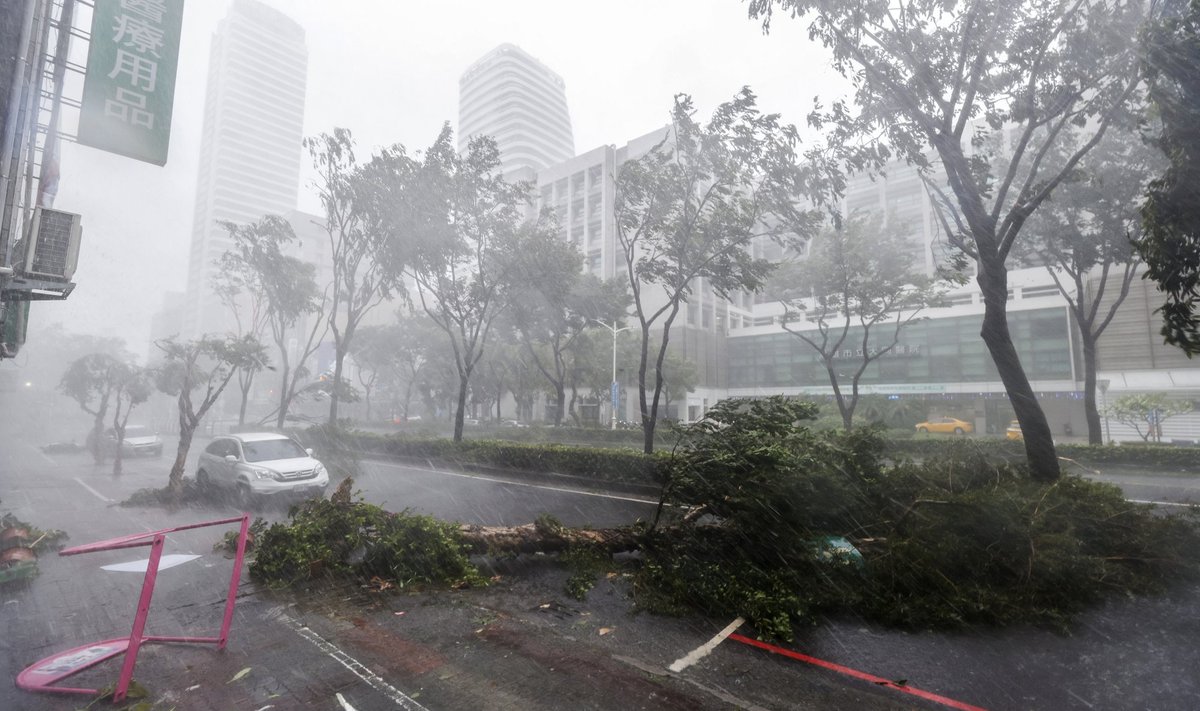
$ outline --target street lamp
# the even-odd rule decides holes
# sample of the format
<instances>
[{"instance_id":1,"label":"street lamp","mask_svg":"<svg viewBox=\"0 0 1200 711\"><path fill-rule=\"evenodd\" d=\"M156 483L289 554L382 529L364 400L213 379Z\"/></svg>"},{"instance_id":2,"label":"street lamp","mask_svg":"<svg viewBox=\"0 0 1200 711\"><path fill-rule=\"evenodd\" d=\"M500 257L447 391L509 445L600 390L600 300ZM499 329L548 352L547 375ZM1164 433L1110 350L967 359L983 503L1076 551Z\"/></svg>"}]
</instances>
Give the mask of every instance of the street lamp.
<instances>
[{"instance_id":1,"label":"street lamp","mask_svg":"<svg viewBox=\"0 0 1200 711\"><path fill-rule=\"evenodd\" d=\"M614 320L611 325L597 319L591 319L589 320L609 330L612 334L612 371L611 394L611 406L610 429L614 430L616 429L619 389L617 379L616 360L617 338L618 333L629 329L632 327L617 327L618 321Z\"/></svg>"}]
</instances>

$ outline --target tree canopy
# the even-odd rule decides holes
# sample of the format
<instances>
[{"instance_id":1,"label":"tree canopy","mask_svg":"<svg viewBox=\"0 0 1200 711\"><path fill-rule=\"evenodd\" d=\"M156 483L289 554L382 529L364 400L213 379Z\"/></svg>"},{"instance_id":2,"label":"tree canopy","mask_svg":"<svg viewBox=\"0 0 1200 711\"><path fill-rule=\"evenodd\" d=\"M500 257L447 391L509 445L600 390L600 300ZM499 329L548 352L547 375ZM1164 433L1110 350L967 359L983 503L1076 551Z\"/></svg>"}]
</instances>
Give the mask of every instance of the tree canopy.
<instances>
[{"instance_id":1,"label":"tree canopy","mask_svg":"<svg viewBox=\"0 0 1200 711\"><path fill-rule=\"evenodd\" d=\"M495 318L506 306L506 290L511 282L512 262L521 245L549 226L543 222L523 222L523 211L528 202L529 184L508 182L501 176L499 148L492 137L472 137L465 152L460 154L453 142L453 134L447 124L431 147L425 151L420 173L425 196L420 206L418 236L409 273L415 280L420 306L449 339L459 383L454 419L454 440L461 440L470 379L483 356Z\"/></svg>"},{"instance_id":2,"label":"tree canopy","mask_svg":"<svg viewBox=\"0 0 1200 711\"><path fill-rule=\"evenodd\" d=\"M783 267L775 278L776 290L785 309L782 328L815 350L826 370L845 429L850 429L859 398L859 384L868 367L898 346L903 329L915 322L926 307L936 304L940 294L936 282L915 270L912 260L913 245L894 227L884 227L880 217L869 218L855 213L844 220L838 218L810 242L806 255ZM848 394L841 388L849 384Z\"/></svg>"},{"instance_id":3,"label":"tree canopy","mask_svg":"<svg viewBox=\"0 0 1200 711\"><path fill-rule=\"evenodd\" d=\"M1196 0L1165 0L1159 4L1159 13L1148 26L1142 37L1143 62L1150 88L1149 92L1160 121L1160 132L1155 142L1169 162L1164 173L1150 184L1142 210L1144 233L1136 247L1147 266L1145 277L1154 280L1167 297L1160 310L1163 318L1162 333L1166 342L1177 346L1190 356L1200 352L1200 315L1196 314L1200 299L1200 70L1200 3Z\"/></svg>"},{"instance_id":4,"label":"tree canopy","mask_svg":"<svg viewBox=\"0 0 1200 711\"><path fill-rule=\"evenodd\" d=\"M639 401L646 453L651 451L664 382L663 369L672 327L682 305L694 298L727 298L734 293L759 290L773 267L769 261L753 257L750 247L756 239L780 239L786 234L803 233L814 217L798 209L795 201L807 173L796 166L796 127L781 124L777 115L760 112L754 94L747 87L718 107L706 124L697 120L692 98L682 94L675 97L669 126L660 142L644 155L623 163L616 177L615 222L621 264L632 295L634 314L640 327L642 351L638 371Z\"/></svg>"},{"instance_id":5,"label":"tree canopy","mask_svg":"<svg viewBox=\"0 0 1200 711\"><path fill-rule=\"evenodd\" d=\"M1086 3L1069 0L916 0L897 4L891 0L749 0L749 13L768 29L776 12L808 20L809 36L830 50L834 67L854 83L853 105L843 101L813 107L809 124L826 131L826 162L877 171L895 157L919 167L926 176L946 238L975 260L986 311L981 332L1023 429L1027 458L1035 478L1056 480L1060 473L1050 429L1013 344L1007 321L1007 261L1027 220L1075 170L1080 160L1102 140L1109 127L1125 112L1141 81L1136 50L1129 42L1144 14L1141 0L1102 0ZM1087 126L1092 132L1058 163L1045 160L1078 127ZM836 197L837 182L815 194L820 201ZM944 173L945 182L934 178L936 170Z\"/></svg>"}]
</instances>

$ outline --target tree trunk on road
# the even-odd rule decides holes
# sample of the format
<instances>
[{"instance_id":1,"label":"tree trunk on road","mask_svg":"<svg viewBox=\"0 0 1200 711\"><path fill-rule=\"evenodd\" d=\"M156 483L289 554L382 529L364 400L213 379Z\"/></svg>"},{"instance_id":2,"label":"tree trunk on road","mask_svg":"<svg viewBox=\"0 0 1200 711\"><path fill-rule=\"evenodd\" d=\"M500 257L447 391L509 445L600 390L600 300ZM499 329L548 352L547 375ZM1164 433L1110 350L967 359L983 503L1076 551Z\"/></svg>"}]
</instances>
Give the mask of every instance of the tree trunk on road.
<instances>
[{"instance_id":1,"label":"tree trunk on road","mask_svg":"<svg viewBox=\"0 0 1200 711\"><path fill-rule=\"evenodd\" d=\"M550 529L531 523L512 527L501 527L462 525L460 531L463 540L474 554L531 553L562 552L572 545L591 545L602 546L611 553L634 550L639 547L636 537L630 529L578 529L560 528Z\"/></svg>"}]
</instances>

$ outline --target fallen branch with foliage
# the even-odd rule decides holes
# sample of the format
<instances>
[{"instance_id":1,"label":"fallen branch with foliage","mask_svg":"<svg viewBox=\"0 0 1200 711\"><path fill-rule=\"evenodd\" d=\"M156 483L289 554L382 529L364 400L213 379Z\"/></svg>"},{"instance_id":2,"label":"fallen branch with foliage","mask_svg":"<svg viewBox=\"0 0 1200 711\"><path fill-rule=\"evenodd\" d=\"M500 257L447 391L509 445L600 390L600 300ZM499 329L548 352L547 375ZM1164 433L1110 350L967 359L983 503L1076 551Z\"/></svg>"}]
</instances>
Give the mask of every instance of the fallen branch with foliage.
<instances>
[{"instance_id":1,"label":"fallen branch with foliage","mask_svg":"<svg viewBox=\"0 0 1200 711\"><path fill-rule=\"evenodd\" d=\"M568 529L547 515L528 525L509 527L461 526L405 512L394 514L352 498L348 482L329 500L308 502L292 512L290 523L271 525L260 538L252 574L274 585L343 576L391 583L397 588L480 585L485 581L468 556L555 553L575 573L567 583L570 594L581 598L618 552L639 550L633 593L639 606L657 612L748 618L762 636L789 639L796 624L809 623L817 614L850 611L900 627L957 628L973 625L1039 622L1060 627L1107 594L1150 594L1200 570L1200 525L1193 510L1170 516L1124 499L1118 488L1068 475L1053 483L1033 482L1023 465L1003 463L965 450L915 463L884 464L885 443L875 430L814 431L805 425L816 415L815 404L775 399L719 403L704 421L683 428L687 441L670 462L658 518L651 524L618 529ZM862 556L846 554L835 541L854 542Z\"/></svg>"}]
</instances>

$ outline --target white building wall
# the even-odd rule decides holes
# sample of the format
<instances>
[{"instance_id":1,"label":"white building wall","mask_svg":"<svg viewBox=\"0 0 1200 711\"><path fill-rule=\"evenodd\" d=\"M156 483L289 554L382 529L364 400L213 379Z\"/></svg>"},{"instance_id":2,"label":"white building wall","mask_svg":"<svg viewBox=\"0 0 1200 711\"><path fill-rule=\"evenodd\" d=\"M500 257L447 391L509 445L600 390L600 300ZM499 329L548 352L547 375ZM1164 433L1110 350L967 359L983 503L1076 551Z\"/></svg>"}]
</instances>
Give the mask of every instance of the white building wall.
<instances>
[{"instance_id":1,"label":"white building wall","mask_svg":"<svg viewBox=\"0 0 1200 711\"><path fill-rule=\"evenodd\" d=\"M246 224L269 214L285 214L296 209L301 156L301 145L307 71L307 53L304 30L284 14L255 0L236 0L213 36L208 79L187 288L188 300L182 332L189 338L208 332L222 332L232 329L231 318L212 290L213 264L232 244L220 221Z\"/></svg>"}]
</instances>

